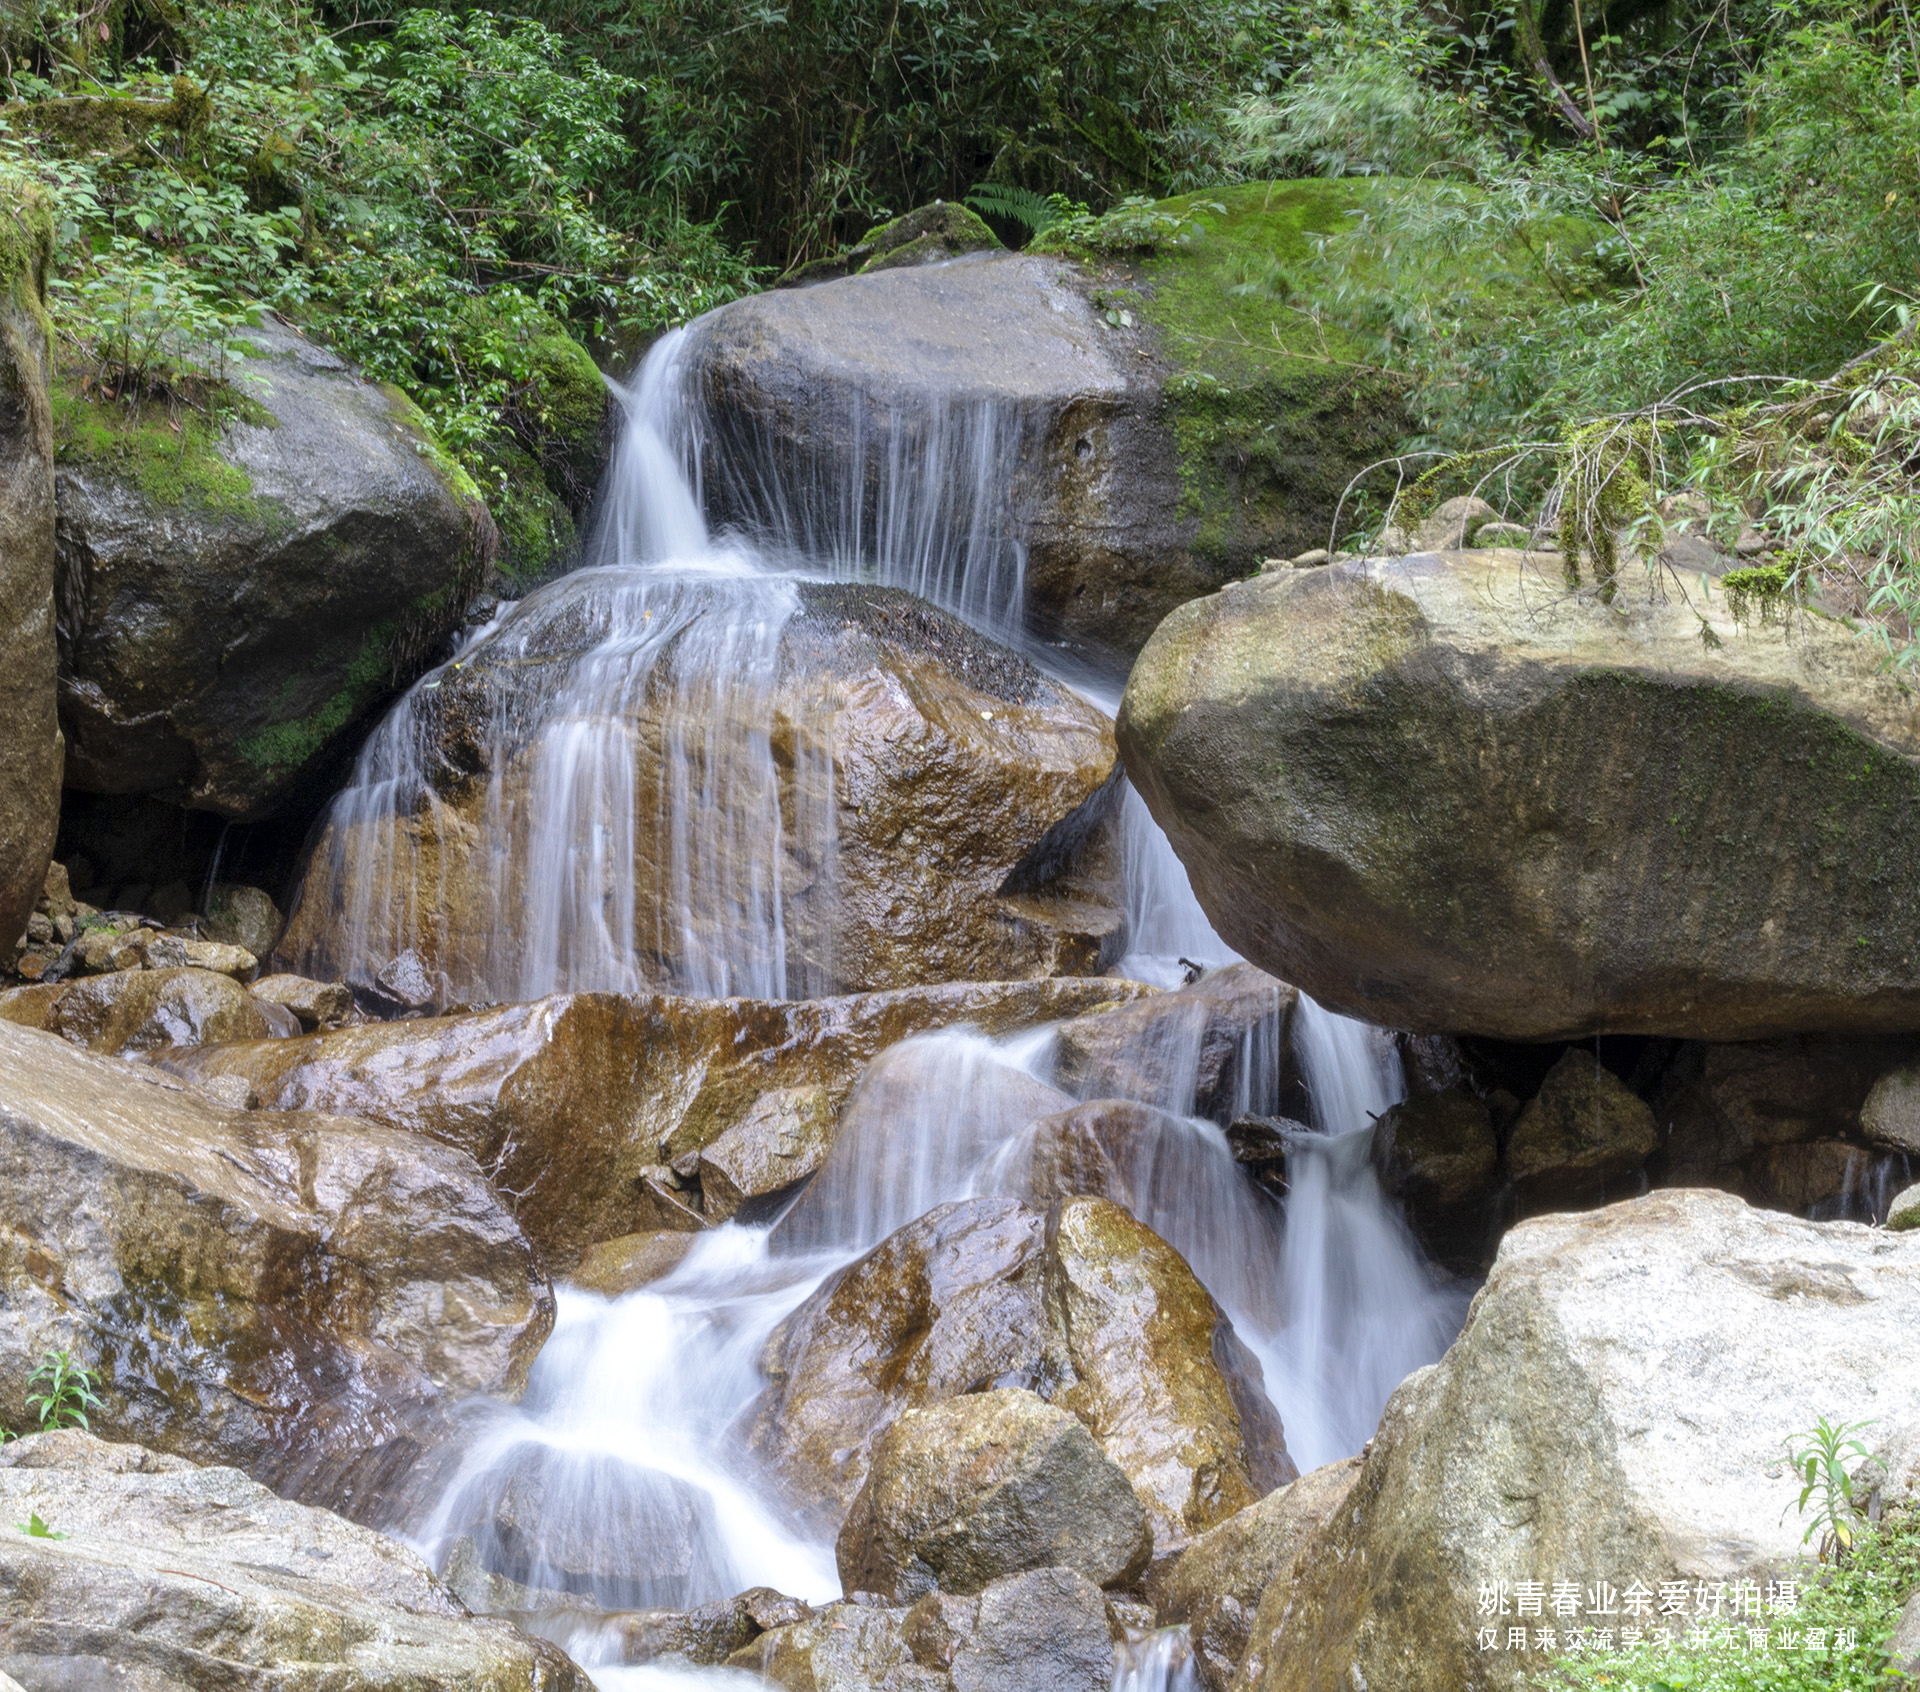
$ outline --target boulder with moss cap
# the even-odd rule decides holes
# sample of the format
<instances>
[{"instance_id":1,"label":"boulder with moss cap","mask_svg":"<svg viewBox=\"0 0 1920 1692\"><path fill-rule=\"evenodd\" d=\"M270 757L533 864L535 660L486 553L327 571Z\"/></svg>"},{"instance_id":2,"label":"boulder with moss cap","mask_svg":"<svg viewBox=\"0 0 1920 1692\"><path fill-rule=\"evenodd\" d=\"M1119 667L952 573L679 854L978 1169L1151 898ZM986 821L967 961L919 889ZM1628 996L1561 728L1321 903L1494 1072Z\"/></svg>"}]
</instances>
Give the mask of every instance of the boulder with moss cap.
<instances>
[{"instance_id":1,"label":"boulder with moss cap","mask_svg":"<svg viewBox=\"0 0 1920 1692\"><path fill-rule=\"evenodd\" d=\"M12 964L12 951L42 893L58 825L62 768L62 741L56 714L56 659L53 608L55 506L49 393L50 335L44 295L52 245L51 213L38 189L0 177L0 964Z\"/></svg>"},{"instance_id":2,"label":"boulder with moss cap","mask_svg":"<svg viewBox=\"0 0 1920 1692\"><path fill-rule=\"evenodd\" d=\"M343 360L273 318L241 334L249 353L231 369L230 402L215 424L189 413L177 428L154 407L138 414L86 399L66 381L57 385L59 708L69 744L68 783L93 793L144 794L244 821L273 813L426 661L459 619L497 549L497 535L474 483L448 457L420 412L397 390L368 383Z\"/></svg>"}]
</instances>

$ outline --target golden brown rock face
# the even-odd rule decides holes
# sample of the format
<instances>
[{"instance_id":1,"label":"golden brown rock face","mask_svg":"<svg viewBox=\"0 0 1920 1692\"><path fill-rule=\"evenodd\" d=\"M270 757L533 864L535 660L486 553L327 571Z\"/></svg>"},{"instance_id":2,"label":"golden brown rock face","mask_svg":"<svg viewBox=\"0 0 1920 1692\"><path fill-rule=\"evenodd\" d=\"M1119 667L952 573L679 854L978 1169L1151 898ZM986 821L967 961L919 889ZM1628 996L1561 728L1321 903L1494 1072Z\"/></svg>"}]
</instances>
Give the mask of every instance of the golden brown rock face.
<instances>
[{"instance_id":1,"label":"golden brown rock face","mask_svg":"<svg viewBox=\"0 0 1920 1692\"><path fill-rule=\"evenodd\" d=\"M558 940L532 913L579 864L549 862L535 843L566 737L543 713L599 661L605 621L558 615L509 658L486 647L439 674L407 704L422 754L416 786L389 806L335 808L277 954L288 968L329 980L411 952L447 986L440 1003L535 996L556 986L698 983L705 960L741 950L727 938L737 926L778 922L786 993L874 990L923 982L1096 974L1117 960L1125 938L1117 865L1106 825L1118 793L1112 727L1099 712L1022 660L903 592L801 583L766 685L730 687L673 644L596 701L594 731L614 738L596 771L590 822L580 815L581 853L598 830L630 856L594 869L607 891L571 913ZM585 930L607 924L599 962L584 959Z\"/></svg>"},{"instance_id":2,"label":"golden brown rock face","mask_svg":"<svg viewBox=\"0 0 1920 1692\"><path fill-rule=\"evenodd\" d=\"M380 1507L375 1473L386 1459L403 1467L458 1394L516 1395L553 1319L553 1296L533 1250L470 1157L419 1137L330 1115L233 1110L125 1062L78 1051L55 1036L0 1023L0 1190L6 1194L6 1226L0 1230L0 1425L30 1426L28 1377L45 1351L64 1348L99 1374L103 1404L92 1416L96 1431L204 1461L232 1463L280 1488L364 1512Z\"/></svg>"},{"instance_id":3,"label":"golden brown rock face","mask_svg":"<svg viewBox=\"0 0 1920 1692\"><path fill-rule=\"evenodd\" d=\"M761 1361L770 1384L755 1408L748 1441L797 1506L827 1526L849 1505L866 1478L875 1440L904 1412L1001 1385L1024 1384L1083 1422L1130 1480L1147 1512L1159 1558L1293 1476L1278 1419L1261 1394L1259 1370L1212 1299L1173 1249L1114 1202L1082 1196L1057 1205L1048 1219L1008 1198L980 1198L942 1206L897 1232L823 1286L774 1332Z\"/></svg>"},{"instance_id":4,"label":"golden brown rock face","mask_svg":"<svg viewBox=\"0 0 1920 1692\"><path fill-rule=\"evenodd\" d=\"M722 1215L738 1208L744 1179L757 1197L772 1197L807 1178L825 1152L814 1125L835 1116L873 1055L910 1034L960 1021L999 1033L1122 1002L1151 991L1123 981L1059 980L948 985L807 1001L697 1000L661 995L580 994L435 1019L366 1025L310 1035L157 1054L155 1060L186 1079L243 1076L268 1108L334 1111L428 1136L465 1150L510 1195L522 1224L556 1273L567 1273L589 1244L652 1228L704 1225L696 1174L724 1163L732 1189L715 1188ZM688 1206L680 1217L660 1214L666 1203Z\"/></svg>"}]
</instances>

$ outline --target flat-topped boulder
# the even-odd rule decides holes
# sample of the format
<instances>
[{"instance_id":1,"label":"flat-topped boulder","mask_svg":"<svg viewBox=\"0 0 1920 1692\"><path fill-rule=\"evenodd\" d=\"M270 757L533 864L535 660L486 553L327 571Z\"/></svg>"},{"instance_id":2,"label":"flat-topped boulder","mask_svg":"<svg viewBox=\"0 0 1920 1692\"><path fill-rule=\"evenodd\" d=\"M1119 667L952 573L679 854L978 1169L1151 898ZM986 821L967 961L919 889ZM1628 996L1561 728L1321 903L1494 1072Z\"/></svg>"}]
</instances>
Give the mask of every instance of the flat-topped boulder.
<instances>
[{"instance_id":1,"label":"flat-topped boulder","mask_svg":"<svg viewBox=\"0 0 1920 1692\"><path fill-rule=\"evenodd\" d=\"M203 1467L144 1448L66 1430L33 1435L0 1448L0 1507L9 1523L43 1521L45 1536L9 1531L0 1543L0 1582L10 1599L0 1617L0 1684L40 1692L120 1685L152 1692L445 1692L591 1692L591 1681L559 1649L500 1620L475 1618L407 1545L330 1513L284 1500L230 1466Z\"/></svg>"},{"instance_id":2,"label":"flat-topped boulder","mask_svg":"<svg viewBox=\"0 0 1920 1692\"><path fill-rule=\"evenodd\" d=\"M1540 556L1489 548L1276 572L1181 608L1157 630L1130 678L1118 725L1128 771L1189 869L1198 899L1230 945L1323 1003L1389 1026L1536 1040L1606 1031L1737 1041L1791 1032L1912 1030L1920 1017L1920 706L1872 640L1812 611L1770 621L1736 619L1724 595L1623 577L1614 596L1570 588Z\"/></svg>"}]
</instances>

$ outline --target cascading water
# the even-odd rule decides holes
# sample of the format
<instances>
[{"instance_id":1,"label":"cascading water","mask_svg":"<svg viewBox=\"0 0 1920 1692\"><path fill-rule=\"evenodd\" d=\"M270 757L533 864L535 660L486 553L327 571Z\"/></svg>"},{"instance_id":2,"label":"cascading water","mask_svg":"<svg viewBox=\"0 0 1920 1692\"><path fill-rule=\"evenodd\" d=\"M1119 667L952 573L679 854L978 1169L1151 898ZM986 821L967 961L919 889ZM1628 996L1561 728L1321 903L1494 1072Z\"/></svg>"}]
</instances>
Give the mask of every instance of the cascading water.
<instances>
[{"instance_id":1,"label":"cascading water","mask_svg":"<svg viewBox=\"0 0 1920 1692\"><path fill-rule=\"evenodd\" d=\"M656 346L632 390L591 564L514 607L399 706L369 745L334 814L308 891L350 883L369 892L321 926L339 955L308 964L359 968L428 929L453 996L526 998L563 988L670 986L691 993L806 994L781 925L780 879L798 841L814 875L831 869L830 813L831 732L819 729L777 770L770 726L782 711L773 653L796 604L795 571L909 587L1001 639L1020 638L1022 554L1002 492L1020 427L986 407L955 407L869 429L855 417L845 475L791 486L767 455L711 454L691 375L698 328ZM532 1590L526 1599L612 1689L682 1683L666 1670L619 1669L617 1641L573 1606L692 1605L762 1583L818 1601L838 1592L832 1552L782 1518L733 1433L761 1385L754 1363L768 1334L825 1276L940 1202L1020 1188L1037 1118L1067 1107L1050 1030L1001 1041L953 1030L902 1043L877 1059L846 1109L833 1154L787 1217L771 1229L730 1225L700 1237L671 1275L613 1301L567 1288L523 1405L484 1416L419 1540L444 1561L466 1540L485 1565ZM1407 1232L1382 1197L1366 1154L1372 1118L1401 1095L1397 1055L1379 1035L1301 1000L1292 1038L1314 1119L1289 1152L1290 1195L1282 1202L1246 1179L1217 1124L1192 1118L1192 1061L1158 1063L1153 1123L1120 1172L1130 1206L1186 1256L1258 1357L1303 1469L1359 1448L1398 1379L1439 1354L1459 1321L1460 1300L1433 1285ZM1207 925L1182 867L1136 794L1122 809L1131 949L1122 972L1169 987L1234 957ZM1235 1068L1236 1108L1274 1111L1281 1072L1277 1015L1250 1032ZM1193 1672L1174 1642L1143 1640L1115 1682L1138 1692L1186 1688ZM494 901L484 913L445 909L445 853L488 852ZM482 827L458 838L437 809L477 768L492 772ZM722 505L740 527L716 543L703 517L708 461L728 467ZM378 873L343 877L324 852L384 852ZM447 768L448 720L474 749L473 769ZM695 719L746 731L702 740L676 726Z\"/></svg>"}]
</instances>

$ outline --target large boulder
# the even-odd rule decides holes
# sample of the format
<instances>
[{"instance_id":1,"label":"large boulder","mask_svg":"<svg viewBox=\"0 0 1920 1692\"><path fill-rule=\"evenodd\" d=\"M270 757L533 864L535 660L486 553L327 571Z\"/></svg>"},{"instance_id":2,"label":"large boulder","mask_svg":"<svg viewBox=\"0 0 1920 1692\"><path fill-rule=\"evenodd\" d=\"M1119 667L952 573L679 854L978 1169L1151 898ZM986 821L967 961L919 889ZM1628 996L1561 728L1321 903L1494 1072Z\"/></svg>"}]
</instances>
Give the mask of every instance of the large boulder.
<instances>
[{"instance_id":1,"label":"large boulder","mask_svg":"<svg viewBox=\"0 0 1920 1692\"><path fill-rule=\"evenodd\" d=\"M995 1389L904 1412L877 1441L870 1471L841 1528L835 1550L845 1590L874 1593L893 1603L910 1602L936 1589L974 1594L1006 1575L1055 1566L1069 1567L1097 1586L1124 1585L1144 1571L1153 1542L1145 1513L1127 1478L1076 1418L1021 1389Z\"/></svg>"},{"instance_id":2,"label":"large boulder","mask_svg":"<svg viewBox=\"0 0 1920 1692\"><path fill-rule=\"evenodd\" d=\"M96 1052L119 1053L224 1041L276 1038L298 1032L297 1018L278 1004L257 998L228 975L203 968L123 969L70 982L14 989L0 994L0 1019L48 1031Z\"/></svg>"},{"instance_id":3,"label":"large boulder","mask_svg":"<svg viewBox=\"0 0 1920 1692\"><path fill-rule=\"evenodd\" d=\"M827 1152L819 1126L835 1122L857 1079L880 1050L924 1029L958 1022L1000 1033L1127 1001L1151 990L1120 981L1065 980L937 986L805 1001L701 1000L655 995L580 994L444 1017L354 1026L305 1036L154 1053L154 1061L190 1081L239 1076L267 1108L329 1111L409 1131L456 1146L475 1159L514 1199L518 1217L553 1269L566 1272L590 1244L663 1227L697 1227L739 1211L744 1198L775 1200L809 1178ZM717 1215L703 1209L703 1170L716 1177Z\"/></svg>"},{"instance_id":4,"label":"large boulder","mask_svg":"<svg viewBox=\"0 0 1920 1692\"><path fill-rule=\"evenodd\" d=\"M68 784L90 792L148 795L236 819L261 818L280 806L456 628L498 545L494 528L472 480L449 459L420 412L398 390L368 383L340 358L271 318L241 336L250 345L235 380L239 399L216 428L191 414L179 425L155 409L128 416L64 387L57 397L61 718L69 740Z\"/></svg>"},{"instance_id":5,"label":"large boulder","mask_svg":"<svg viewBox=\"0 0 1920 1692\"><path fill-rule=\"evenodd\" d=\"M556 1648L501 1621L475 1619L409 1547L328 1512L285 1501L231 1467L208 1467L70 1430L27 1437L0 1450L0 1510L9 1524L38 1518L52 1530L45 1536L9 1531L0 1542L0 1683L38 1692L121 1686L152 1692L422 1692L591 1692L591 1680Z\"/></svg>"},{"instance_id":6,"label":"large boulder","mask_svg":"<svg viewBox=\"0 0 1920 1692\"><path fill-rule=\"evenodd\" d=\"M457 1397L475 1393L516 1396L553 1321L553 1294L532 1248L468 1155L417 1136L339 1117L223 1108L196 1091L41 1033L0 1022L0 1426L31 1426L29 1377L48 1351L66 1351L97 1374L103 1403L91 1418L97 1431L203 1461L232 1463L280 1489L377 1513L385 1464L403 1469Z\"/></svg>"},{"instance_id":7,"label":"large boulder","mask_svg":"<svg viewBox=\"0 0 1920 1692\"><path fill-rule=\"evenodd\" d=\"M59 819L63 749L56 708L56 654L53 605L55 526L53 451L49 396L51 341L45 295L52 248L52 220L44 196L9 182L0 188L0 351L0 965L11 965L13 949L42 893Z\"/></svg>"},{"instance_id":8,"label":"large boulder","mask_svg":"<svg viewBox=\"0 0 1920 1692\"><path fill-rule=\"evenodd\" d=\"M1391 1400L1349 1500L1302 1553L1287 1605L1253 1641L1258 1692L1327 1692L1365 1685L1405 1692L1507 1692L1545 1668L1543 1652L1508 1648L1519 1582L1577 1584L1581 1625L1619 1628L1632 1610L1588 1618L1588 1591L1633 1594L1652 1627L1689 1627L1697 1611L1661 1620L1661 1584L1797 1578L1808 1520L1796 1510L1801 1485L1785 1457L1822 1420L1867 1423L1860 1436L1886 1466L1884 1490L1896 1497L1920 1483L1920 1357L1910 1339L1920 1312L1920 1236L1756 1212L1728 1194L1673 1190L1592 1212L1532 1219L1510 1230L1459 1340L1439 1364L1412 1375Z\"/></svg>"},{"instance_id":9,"label":"large boulder","mask_svg":"<svg viewBox=\"0 0 1920 1692\"><path fill-rule=\"evenodd\" d=\"M876 1445L903 1414L998 1385L1028 1387L1080 1418L1126 1475L1149 1513L1155 1555L1163 1558L1293 1474L1279 1420L1266 1399L1258 1365L1178 1253L1115 1203L1085 1196L1057 1206L1049 1219L1007 1198L977 1198L937 1207L825 1282L773 1332L760 1360L769 1383L747 1420L749 1445L796 1507L822 1527L838 1519L870 1475Z\"/></svg>"},{"instance_id":10,"label":"large boulder","mask_svg":"<svg viewBox=\"0 0 1920 1692\"><path fill-rule=\"evenodd\" d=\"M1349 179L1226 186L1048 234L1028 253L972 252L952 263L910 263L959 249L917 240L845 279L733 301L701 322L688 352L708 489L725 516L780 543L802 540L899 570L899 584L1017 626L1122 670L1169 609L1278 557L1325 547L1342 494L1407 429L1403 384L1375 370L1332 296L1357 273L1352 255L1323 261L1318 245L1386 198L1423 192L1418 186ZM1447 289L1452 314L1495 321L1515 295L1544 290L1553 232L1535 230L1509 253L1435 254L1423 273Z\"/></svg>"},{"instance_id":11,"label":"large boulder","mask_svg":"<svg viewBox=\"0 0 1920 1692\"><path fill-rule=\"evenodd\" d=\"M383 965L411 953L453 1000L527 999L565 987L671 986L699 994L808 995L937 981L1101 973L1121 956L1125 928L1111 828L1120 794L1110 723L1093 705L955 619L898 590L651 566L580 571L527 598L486 637L414 690L373 741L322 830L278 955L306 975L373 980Z\"/></svg>"},{"instance_id":12,"label":"large boulder","mask_svg":"<svg viewBox=\"0 0 1920 1692\"><path fill-rule=\"evenodd\" d=\"M1612 1030L1737 1040L1805 1030L1904 1030L1920 1024L1920 714L1871 641L1816 615L1743 623L1722 598L1669 593L1641 578L1573 591L1535 555L1489 550L1362 561L1264 576L1175 612L1141 653L1117 725L1128 770L1189 870L1199 899L1228 944L1324 1003L1393 1026L1535 1040Z\"/></svg>"}]
</instances>

